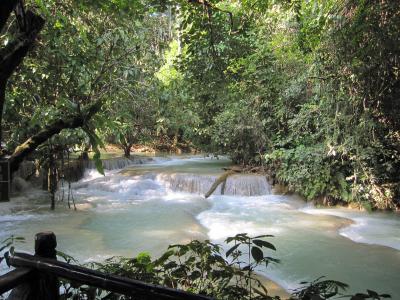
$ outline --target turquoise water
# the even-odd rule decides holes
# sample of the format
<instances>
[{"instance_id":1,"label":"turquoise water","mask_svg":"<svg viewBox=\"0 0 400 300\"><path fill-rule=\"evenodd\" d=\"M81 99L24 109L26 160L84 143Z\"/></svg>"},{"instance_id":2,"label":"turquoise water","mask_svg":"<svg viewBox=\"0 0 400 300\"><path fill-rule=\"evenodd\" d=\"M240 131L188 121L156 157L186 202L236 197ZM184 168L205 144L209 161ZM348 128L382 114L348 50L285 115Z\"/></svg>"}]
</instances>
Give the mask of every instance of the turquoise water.
<instances>
[{"instance_id":1,"label":"turquoise water","mask_svg":"<svg viewBox=\"0 0 400 300\"><path fill-rule=\"evenodd\" d=\"M59 249L76 257L81 261L99 260L116 255L132 256L144 250L158 256L170 244L187 242L193 239L210 239L220 243L228 236L243 232L253 235L272 234L271 242L276 245L278 251L269 254L280 259L282 263L261 271L288 290L297 287L300 281L314 279L322 275L351 284L351 291L363 291L367 288L383 293L391 293L394 299L400 299L400 216L393 213L368 213L343 209L317 209L306 204L299 197L273 194L265 178L258 176L234 176L227 181L227 195L216 194L207 199L203 196L222 169L230 164L229 160L197 157L164 157L147 164L130 166L121 171L107 171L105 178L92 170L87 172L85 178L73 185L73 194L77 201L78 211L67 210L65 203L59 203L55 212L49 212L47 194L33 189L28 190L8 203L0 205L0 239L13 234L27 237L27 244L16 245L18 249L32 251L33 237L36 232L52 229L57 235Z\"/></svg>"}]
</instances>

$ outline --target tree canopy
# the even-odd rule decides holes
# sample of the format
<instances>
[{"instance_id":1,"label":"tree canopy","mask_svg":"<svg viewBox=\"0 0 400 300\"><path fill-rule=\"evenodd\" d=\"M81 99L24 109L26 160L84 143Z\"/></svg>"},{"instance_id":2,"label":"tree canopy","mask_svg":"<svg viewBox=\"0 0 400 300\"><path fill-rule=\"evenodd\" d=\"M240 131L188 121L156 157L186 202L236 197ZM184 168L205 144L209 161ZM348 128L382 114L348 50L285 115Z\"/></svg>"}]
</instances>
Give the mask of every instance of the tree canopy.
<instances>
[{"instance_id":1,"label":"tree canopy","mask_svg":"<svg viewBox=\"0 0 400 300\"><path fill-rule=\"evenodd\" d=\"M234 162L245 165L262 165L269 171L275 182L283 183L308 199L322 199L325 203L356 202L371 208L394 208L400 204L400 144L399 101L400 9L397 0L374 1L354 0L245 0L185 0L167 1L147 0L135 1L121 0L79 1L5 0L0 5L0 91L1 139L3 152L11 154L17 168L20 161L28 156L46 161L48 149L92 149L101 171L100 148L105 142L119 144L127 157L135 143L171 144L170 150L186 145L208 152L229 154Z\"/></svg>"}]
</instances>

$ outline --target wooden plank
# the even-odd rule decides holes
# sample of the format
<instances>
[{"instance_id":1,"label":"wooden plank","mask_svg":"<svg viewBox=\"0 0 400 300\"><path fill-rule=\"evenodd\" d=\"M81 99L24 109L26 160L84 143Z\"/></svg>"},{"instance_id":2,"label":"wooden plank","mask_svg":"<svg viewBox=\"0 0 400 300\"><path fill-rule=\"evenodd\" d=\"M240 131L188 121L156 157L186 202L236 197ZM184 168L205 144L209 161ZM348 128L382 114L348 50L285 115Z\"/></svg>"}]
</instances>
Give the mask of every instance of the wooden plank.
<instances>
[{"instance_id":1,"label":"wooden plank","mask_svg":"<svg viewBox=\"0 0 400 300\"><path fill-rule=\"evenodd\" d=\"M7 292L21 284L22 284L30 280L33 276L34 272L30 269L23 268L19 268L14 270L13 270L4 275L0 276L0 295Z\"/></svg>"},{"instance_id":2,"label":"wooden plank","mask_svg":"<svg viewBox=\"0 0 400 300\"><path fill-rule=\"evenodd\" d=\"M146 283L140 281L102 273L98 271L50 259L40 258L29 254L21 253L16 253L12 256L7 257L8 263L15 267L24 267L33 268L42 272L50 273L59 277L67 279L80 284L84 284L120 294L134 296L140 296L146 299L150 299L169 300L173 299L178 300L212 300L212 298L183 291Z\"/></svg>"}]
</instances>

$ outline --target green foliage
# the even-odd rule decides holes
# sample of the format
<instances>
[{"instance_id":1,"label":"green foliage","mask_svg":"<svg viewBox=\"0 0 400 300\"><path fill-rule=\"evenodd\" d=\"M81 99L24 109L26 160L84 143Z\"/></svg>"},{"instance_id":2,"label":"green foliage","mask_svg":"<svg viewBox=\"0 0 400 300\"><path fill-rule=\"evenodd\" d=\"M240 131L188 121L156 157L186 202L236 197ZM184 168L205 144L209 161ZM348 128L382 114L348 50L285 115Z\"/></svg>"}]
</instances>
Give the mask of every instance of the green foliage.
<instances>
[{"instance_id":1,"label":"green foliage","mask_svg":"<svg viewBox=\"0 0 400 300\"><path fill-rule=\"evenodd\" d=\"M302 286L294 291L295 296L300 299L314 299L318 300L323 299L328 299L339 294L340 291L345 291L348 287L348 285L338 281L332 280L323 280L324 277L321 277L311 282L301 282Z\"/></svg>"},{"instance_id":2,"label":"green foliage","mask_svg":"<svg viewBox=\"0 0 400 300\"><path fill-rule=\"evenodd\" d=\"M2 263L5 258L8 254L9 253L13 254L16 245L21 243L25 243L25 239L24 237L11 235L12 236L10 236L2 241L1 240L0 247L0 254L1 252L0 260L0 264ZM8 266L8 262L6 262L7 264Z\"/></svg>"},{"instance_id":3,"label":"green foliage","mask_svg":"<svg viewBox=\"0 0 400 300\"><path fill-rule=\"evenodd\" d=\"M376 3L352 0L240 1L209 0L205 5L195 1L124 0L76 2L31 0L26 5L40 12L47 22L39 43L12 81L7 93L7 103L3 129L10 151L52 120L77 113L95 101L101 100L104 108L87 126L103 140L119 144L128 157L133 143L145 143L157 140L170 142L176 149L179 143L186 143L211 152L228 153L235 162L243 164L266 164L276 181L284 183L309 199L324 197L337 201L356 202L380 209L395 208L400 204L400 152L399 92L400 46L397 39L400 21L398 1L392 0ZM58 141L65 148L80 147L87 150L90 143L96 153L99 141L78 131L63 131ZM15 32L12 25L0 38L0 42L6 45Z\"/></svg>"},{"instance_id":4,"label":"green foliage","mask_svg":"<svg viewBox=\"0 0 400 300\"><path fill-rule=\"evenodd\" d=\"M300 193L310 200L315 199L320 196L328 195L336 199L340 199L346 201L352 201L352 195L346 179L345 169L342 164L335 164L334 157L330 156L325 146L321 144L310 146L299 145L293 149L282 149L276 150L265 156L266 162L272 169L276 170L276 176L291 189Z\"/></svg>"},{"instance_id":5,"label":"green foliage","mask_svg":"<svg viewBox=\"0 0 400 300\"><path fill-rule=\"evenodd\" d=\"M34 0L26 2L27 9L31 9L42 15L47 22L41 33L40 40L14 76L7 92L7 102L4 120L5 141L9 152L52 121L71 115L79 114L93 103L101 103L102 111L85 124L85 130L63 131L57 137L52 139L50 148L87 151L92 148L97 169L102 172L99 148L105 140L126 145L147 140L153 137L158 84L154 77L159 65L159 56L168 38L164 31L167 20L150 1L88 1L84 3L73 1L49 1ZM0 38L0 42L6 44L14 34L15 20L11 20L9 28ZM48 152L45 145L34 154L44 166Z\"/></svg>"},{"instance_id":6,"label":"green foliage","mask_svg":"<svg viewBox=\"0 0 400 300\"><path fill-rule=\"evenodd\" d=\"M342 292L343 292L348 288L347 284L338 281L332 280L323 280L324 277L321 277L311 282L301 282L302 286L294 291L293 295L297 299L313 300L336 299L341 299L346 298L352 300L372 299L377 300L391 298L391 296L387 294L379 294L376 292L371 290L367 290L367 293L357 293L354 295L349 295L341 296Z\"/></svg>"},{"instance_id":7,"label":"green foliage","mask_svg":"<svg viewBox=\"0 0 400 300\"><path fill-rule=\"evenodd\" d=\"M220 153L229 153L233 161L237 163L259 163L261 159L260 155L265 150L266 138L264 138L262 121L258 118L256 110L246 106L246 104L242 102L232 104L229 110L226 110L220 114L214 119L215 123L212 127L212 139L215 149L219 149Z\"/></svg>"},{"instance_id":8,"label":"green foliage","mask_svg":"<svg viewBox=\"0 0 400 300\"><path fill-rule=\"evenodd\" d=\"M153 260L149 254L145 252L139 253L135 258L115 257L107 259L103 262L92 262L84 265L108 274L112 274L145 282L183 290L212 297L217 300L247 299L260 300L280 300L280 297L271 295L255 272L267 267L270 263L279 263L278 259L269 256L270 252L276 250L275 246L266 239L274 236L266 235L251 237L244 233L226 239L224 247L207 241L199 241L195 240L185 245L178 244L169 246L166 252L158 258ZM364 299L380 299L391 298L385 294L380 294L368 289L366 294L360 293L353 295L343 295L348 286L341 282L333 280L324 280L320 277L312 282L302 282L300 287L294 290L290 300L349 299L353 300ZM85 285L81 286L66 280L62 280L62 299L86 299L91 297L97 299L134 299ZM57 252L57 256L68 263L78 263L74 258L62 252ZM10 242L18 241L22 239L11 237L1 243L4 245L3 250L11 246Z\"/></svg>"},{"instance_id":9,"label":"green foliage","mask_svg":"<svg viewBox=\"0 0 400 300\"><path fill-rule=\"evenodd\" d=\"M90 143L92 146L92 148L95 153L93 156L93 159L95 163L96 168L100 174L105 175L103 165L101 160L100 157L101 156L99 148L100 147L104 148L104 146L102 142L98 136L94 132L89 129L87 129L85 130L89 138Z\"/></svg>"},{"instance_id":10,"label":"green foliage","mask_svg":"<svg viewBox=\"0 0 400 300\"><path fill-rule=\"evenodd\" d=\"M365 1L300 1L274 1L262 4L255 1L213 1L212 7L207 9L198 5L182 4L179 41L186 50L176 62L187 85L187 93L194 99L192 107L201 120L197 134L202 133L202 138L195 140L207 150L226 152L237 162L247 164L266 163L275 179L304 195L308 199L326 197L334 201L356 202L378 208L395 208L400 202L399 149L398 96L400 50L395 33L399 32L399 7L394 0L378 4ZM232 13L231 20L227 11Z\"/></svg>"},{"instance_id":11,"label":"green foliage","mask_svg":"<svg viewBox=\"0 0 400 300\"><path fill-rule=\"evenodd\" d=\"M252 238L245 234L239 234L226 240L227 245L235 243L228 251L224 253L222 247L209 241L200 242L196 240L184 245L170 245L167 251L154 261L147 252L140 253L134 258L113 257L102 263L88 263L91 267L103 272L170 287L210 296L220 299L279 299L279 297L269 296L268 292L257 277L254 271L259 266L266 265L270 262L278 262L278 260L264 255L264 251L276 250L274 246L263 239L271 235L260 236ZM88 291L86 287L77 288L68 282L64 282L65 294L74 299L81 299ZM124 299L100 290L95 293L102 299L113 297ZM244 256L248 257L248 261L244 263Z\"/></svg>"},{"instance_id":12,"label":"green foliage","mask_svg":"<svg viewBox=\"0 0 400 300\"><path fill-rule=\"evenodd\" d=\"M109 82L113 82L118 78L121 67L125 63L126 49L132 48L128 45L126 36L130 30L123 30L118 20L118 12L107 15L103 12L93 13L91 6L77 4L71 1L28 1L26 5L42 14L46 21L46 25L41 34L41 41L26 60L22 68L14 77L12 87L8 92L8 103L5 116L5 127L8 132L8 146L10 150L36 132L43 126L65 116L79 113L85 106L102 99L106 98L120 87L116 84L110 86ZM107 16L108 22L103 21ZM118 58L118 65L114 62Z\"/></svg>"}]
</instances>

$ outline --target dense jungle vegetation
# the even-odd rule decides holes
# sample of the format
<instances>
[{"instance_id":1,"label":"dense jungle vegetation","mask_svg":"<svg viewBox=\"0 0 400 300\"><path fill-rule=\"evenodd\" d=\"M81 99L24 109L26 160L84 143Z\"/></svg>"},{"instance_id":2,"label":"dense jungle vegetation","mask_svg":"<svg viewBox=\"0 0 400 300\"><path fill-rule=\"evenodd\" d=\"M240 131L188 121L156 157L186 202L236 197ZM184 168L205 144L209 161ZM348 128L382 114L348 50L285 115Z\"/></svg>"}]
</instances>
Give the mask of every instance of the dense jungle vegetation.
<instances>
[{"instance_id":1,"label":"dense jungle vegetation","mask_svg":"<svg viewBox=\"0 0 400 300\"><path fill-rule=\"evenodd\" d=\"M24 158L35 159L41 167L48 168L74 151L93 151L98 168L102 172L99 149L106 143L117 143L129 157L133 144L149 144L161 150L198 149L208 152L229 154L235 163L246 165L263 165L275 180L309 199L324 199L325 203L356 202L370 208L393 209L400 204L400 125L399 121L400 105L400 9L398 0L241 0L195 0L157 1L101 0L85 1L3 0L0 5L0 89L1 153L10 155L14 171Z\"/></svg>"}]
</instances>

